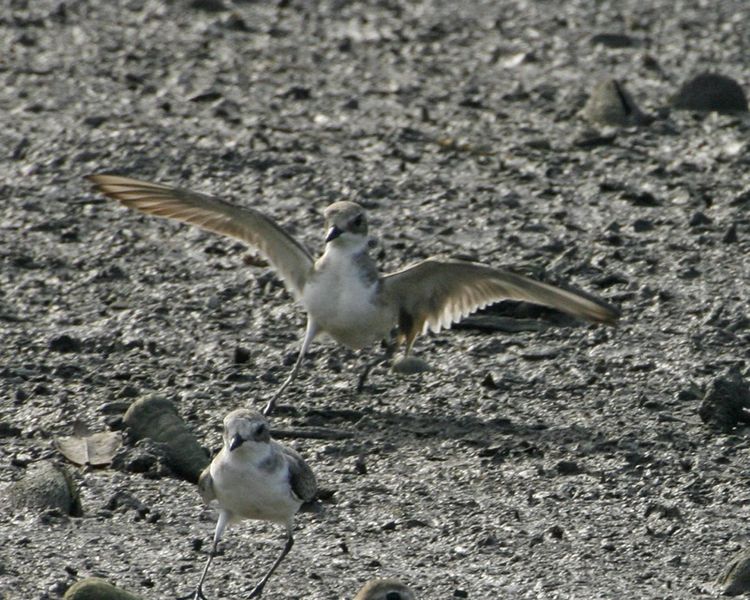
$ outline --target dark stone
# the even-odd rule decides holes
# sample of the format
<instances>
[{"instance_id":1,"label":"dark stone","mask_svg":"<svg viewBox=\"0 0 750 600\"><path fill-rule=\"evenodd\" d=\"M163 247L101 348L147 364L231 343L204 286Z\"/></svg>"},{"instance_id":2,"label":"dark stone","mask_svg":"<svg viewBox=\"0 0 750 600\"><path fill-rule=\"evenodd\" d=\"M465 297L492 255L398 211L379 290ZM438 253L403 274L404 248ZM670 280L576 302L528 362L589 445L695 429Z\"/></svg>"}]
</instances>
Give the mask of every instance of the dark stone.
<instances>
[{"instance_id":1,"label":"dark stone","mask_svg":"<svg viewBox=\"0 0 750 600\"><path fill-rule=\"evenodd\" d=\"M88 126L92 128L97 128L109 120L109 117L105 115L89 115L83 119L83 124Z\"/></svg>"},{"instance_id":2,"label":"dark stone","mask_svg":"<svg viewBox=\"0 0 750 600\"><path fill-rule=\"evenodd\" d=\"M730 432L741 423L750 423L750 388L737 367L731 367L725 374L714 379L709 385L698 410L701 419L712 428L724 432Z\"/></svg>"},{"instance_id":3,"label":"dark stone","mask_svg":"<svg viewBox=\"0 0 750 600\"><path fill-rule=\"evenodd\" d=\"M650 192L641 190L637 191L627 190L622 193L621 197L626 200L630 201L632 205L646 207L656 207L661 206L661 202Z\"/></svg>"},{"instance_id":4,"label":"dark stone","mask_svg":"<svg viewBox=\"0 0 750 600\"><path fill-rule=\"evenodd\" d=\"M133 447L122 447L114 457L111 464L114 469L130 473L138 473L150 479L159 479L173 474L166 444L154 442L151 438L138 441Z\"/></svg>"},{"instance_id":5,"label":"dark stone","mask_svg":"<svg viewBox=\"0 0 750 600\"><path fill-rule=\"evenodd\" d=\"M21 429L9 423L5 422L0 422L0 437L15 437L21 435Z\"/></svg>"},{"instance_id":6,"label":"dark stone","mask_svg":"<svg viewBox=\"0 0 750 600\"><path fill-rule=\"evenodd\" d=\"M483 379L480 385L485 388L494 390L498 387L491 373L487 373Z\"/></svg>"},{"instance_id":7,"label":"dark stone","mask_svg":"<svg viewBox=\"0 0 750 600\"><path fill-rule=\"evenodd\" d=\"M67 334L63 334L50 340L49 345L49 349L56 352L67 353L76 352L80 352L81 348L81 341Z\"/></svg>"},{"instance_id":8,"label":"dark stone","mask_svg":"<svg viewBox=\"0 0 750 600\"><path fill-rule=\"evenodd\" d=\"M293 86L287 90L282 96L294 100L309 100L311 97L311 92L310 88L299 86Z\"/></svg>"},{"instance_id":9,"label":"dark stone","mask_svg":"<svg viewBox=\"0 0 750 600\"><path fill-rule=\"evenodd\" d=\"M562 539L564 535L564 531L562 527L558 525L554 525L549 529L549 533L552 538L557 539Z\"/></svg>"},{"instance_id":10,"label":"dark stone","mask_svg":"<svg viewBox=\"0 0 750 600\"><path fill-rule=\"evenodd\" d=\"M709 225L713 222L712 219L707 216L703 213L697 210L691 217L689 224L690 227L697 227Z\"/></svg>"},{"instance_id":11,"label":"dark stone","mask_svg":"<svg viewBox=\"0 0 750 600\"><path fill-rule=\"evenodd\" d=\"M249 351L245 348L238 346L236 346L234 350L234 357L233 362L236 364L245 364L249 362L251 355Z\"/></svg>"},{"instance_id":12,"label":"dark stone","mask_svg":"<svg viewBox=\"0 0 750 600\"><path fill-rule=\"evenodd\" d=\"M117 395L117 398L135 398L139 395L139 391L137 387L132 385L127 385L123 386Z\"/></svg>"},{"instance_id":13,"label":"dark stone","mask_svg":"<svg viewBox=\"0 0 750 600\"><path fill-rule=\"evenodd\" d=\"M220 12L228 10L228 9L222 0L192 0L189 6L194 9L201 10L207 12Z\"/></svg>"},{"instance_id":14,"label":"dark stone","mask_svg":"<svg viewBox=\"0 0 750 600\"><path fill-rule=\"evenodd\" d=\"M744 91L734 79L723 75L712 73L702 73L683 84L672 100L672 106L676 109L706 112L716 111L721 113L748 112L748 103Z\"/></svg>"},{"instance_id":15,"label":"dark stone","mask_svg":"<svg viewBox=\"0 0 750 600\"><path fill-rule=\"evenodd\" d=\"M660 503L651 503L646 509L643 517L648 518L654 515L659 519L682 520L682 514L677 506L670 506Z\"/></svg>"},{"instance_id":16,"label":"dark stone","mask_svg":"<svg viewBox=\"0 0 750 600\"><path fill-rule=\"evenodd\" d=\"M140 501L132 494L124 490L119 490L110 497L105 505L106 510L117 511L118 509L133 510L142 515L145 515L150 512L150 508Z\"/></svg>"},{"instance_id":17,"label":"dark stone","mask_svg":"<svg viewBox=\"0 0 750 600\"><path fill-rule=\"evenodd\" d=\"M27 151L29 149L30 145L29 139L26 137L22 137L20 141L16 144L11 154L11 158L14 160L21 160L26 157Z\"/></svg>"},{"instance_id":18,"label":"dark stone","mask_svg":"<svg viewBox=\"0 0 750 600\"><path fill-rule=\"evenodd\" d=\"M556 463L556 470L559 474L564 476L569 475L581 474L583 470L578 463L574 461L569 461L563 460Z\"/></svg>"},{"instance_id":19,"label":"dark stone","mask_svg":"<svg viewBox=\"0 0 750 600\"><path fill-rule=\"evenodd\" d=\"M605 135L596 133L586 132L574 140L573 143L576 147L584 149L594 148L602 146L608 146L613 144L617 136L613 133Z\"/></svg>"},{"instance_id":20,"label":"dark stone","mask_svg":"<svg viewBox=\"0 0 750 600\"><path fill-rule=\"evenodd\" d=\"M738 242L737 229L736 224L732 223L725 233L722 238L722 242L727 244L734 243Z\"/></svg>"},{"instance_id":21,"label":"dark stone","mask_svg":"<svg viewBox=\"0 0 750 600\"><path fill-rule=\"evenodd\" d=\"M593 35L590 39L590 43L593 45L602 45L611 48L629 48L638 45L637 40L629 35L617 33L600 33Z\"/></svg>"}]
</instances>

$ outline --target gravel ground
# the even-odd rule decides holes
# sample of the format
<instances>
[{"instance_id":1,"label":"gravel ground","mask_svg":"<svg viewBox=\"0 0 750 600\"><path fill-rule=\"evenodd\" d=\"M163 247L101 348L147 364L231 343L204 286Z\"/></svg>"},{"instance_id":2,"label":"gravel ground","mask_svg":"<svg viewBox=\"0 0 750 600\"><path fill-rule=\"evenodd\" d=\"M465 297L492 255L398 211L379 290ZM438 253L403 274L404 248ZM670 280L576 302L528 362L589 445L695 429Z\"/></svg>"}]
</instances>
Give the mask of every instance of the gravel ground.
<instances>
[{"instance_id":1,"label":"gravel ground","mask_svg":"<svg viewBox=\"0 0 750 600\"><path fill-rule=\"evenodd\" d=\"M273 420L276 429L323 427L351 434L347 439L285 439L307 458L328 493L323 514L298 516L295 548L266 589L267 598L350 598L370 576L398 576L425 598L702 598L719 594L715 579L734 554L747 545L749 429L742 423L727 433L705 424L697 413L705 389L732 365L748 378L750 242L749 120L743 115L700 114L666 109L679 84L703 71L722 72L749 90L747 2L656 1L378 2L122 1L6 0L0 14L0 188L3 198L0 231L0 484L11 484L39 461L62 460L53 442L80 421L93 431L117 429L128 403L156 393L174 401L190 429L212 453L219 447L221 418L238 405L261 406L286 374L303 331L304 317L276 277L239 243L120 208L91 191L84 175L106 171L190 187L261 209L316 251L322 244L322 208L338 199L353 199L367 207L385 271L436 253L465 255L496 266L510 265L548 280L573 283L622 307L619 328L592 327L534 307L502 303L491 313L535 319L516 334L460 329L420 338L415 349L434 371L406 379L376 368L364 393L352 389L365 358L328 343L317 343ZM215 519L189 482L159 470L148 476L122 468L80 468L67 464L81 494L82 517L30 510L3 511L0 517L0 592L3 598L59 598L76 579L97 574L147 599L188 595L204 564ZM246 595L283 545L282 527L249 522L230 528L205 586L210 599ZM617 77L653 123L613 131L588 125L578 114L596 83Z\"/></svg>"}]
</instances>

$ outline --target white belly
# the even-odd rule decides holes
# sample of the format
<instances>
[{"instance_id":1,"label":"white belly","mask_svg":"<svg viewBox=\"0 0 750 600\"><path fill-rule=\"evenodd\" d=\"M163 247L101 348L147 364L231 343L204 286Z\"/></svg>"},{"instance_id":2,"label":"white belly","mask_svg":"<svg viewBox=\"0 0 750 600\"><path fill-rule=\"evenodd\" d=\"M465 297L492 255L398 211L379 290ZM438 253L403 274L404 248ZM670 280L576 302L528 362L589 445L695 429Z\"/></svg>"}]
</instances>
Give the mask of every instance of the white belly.
<instances>
[{"instance_id":1,"label":"white belly","mask_svg":"<svg viewBox=\"0 0 750 600\"><path fill-rule=\"evenodd\" d=\"M258 519L286 523L291 515L297 511L301 503L295 500L289 491L286 473L282 470L271 474L259 471L253 465L245 464L240 465L231 461L211 463L211 474L214 481L214 489L219 506L232 513L235 519L240 518Z\"/></svg>"},{"instance_id":2,"label":"white belly","mask_svg":"<svg viewBox=\"0 0 750 600\"><path fill-rule=\"evenodd\" d=\"M302 299L303 305L319 329L328 334L340 343L355 349L364 347L386 337L395 323L395 316L388 307L377 301L378 281L364 281L356 265L346 257L332 253L324 256L319 270L304 288Z\"/></svg>"}]
</instances>

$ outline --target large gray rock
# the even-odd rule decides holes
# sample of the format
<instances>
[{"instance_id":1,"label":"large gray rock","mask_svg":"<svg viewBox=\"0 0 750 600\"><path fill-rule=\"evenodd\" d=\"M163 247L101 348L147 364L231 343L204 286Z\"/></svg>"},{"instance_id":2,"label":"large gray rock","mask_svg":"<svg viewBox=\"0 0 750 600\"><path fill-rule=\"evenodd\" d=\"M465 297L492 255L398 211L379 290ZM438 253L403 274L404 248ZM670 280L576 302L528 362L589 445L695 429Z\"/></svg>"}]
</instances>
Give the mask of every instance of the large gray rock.
<instances>
[{"instance_id":1,"label":"large gray rock","mask_svg":"<svg viewBox=\"0 0 750 600\"><path fill-rule=\"evenodd\" d=\"M141 600L140 597L118 588L106 581L102 579L94 577L90 577L77 582L67 590L64 596L64 600Z\"/></svg>"},{"instance_id":2,"label":"large gray rock","mask_svg":"<svg viewBox=\"0 0 750 600\"><path fill-rule=\"evenodd\" d=\"M22 509L41 511L58 509L61 513L73 516L81 516L82 508L77 487L71 476L65 467L46 461L32 464L21 479L12 484L8 490L11 507L17 510Z\"/></svg>"},{"instance_id":3,"label":"large gray rock","mask_svg":"<svg viewBox=\"0 0 750 600\"><path fill-rule=\"evenodd\" d=\"M170 467L178 474L195 483L203 469L208 465L210 458L193 433L189 430L172 402L160 396L153 396L137 400L131 405L124 417L124 422L130 429L131 436L137 440L148 438L165 445Z\"/></svg>"}]
</instances>

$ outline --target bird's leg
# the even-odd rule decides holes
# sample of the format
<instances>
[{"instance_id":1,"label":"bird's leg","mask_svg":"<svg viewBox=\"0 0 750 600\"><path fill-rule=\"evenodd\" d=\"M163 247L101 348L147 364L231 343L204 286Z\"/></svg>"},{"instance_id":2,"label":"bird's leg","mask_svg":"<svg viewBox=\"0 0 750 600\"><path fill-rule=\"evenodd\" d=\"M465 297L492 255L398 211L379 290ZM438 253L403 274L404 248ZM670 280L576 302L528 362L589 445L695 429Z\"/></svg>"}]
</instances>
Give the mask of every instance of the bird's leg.
<instances>
[{"instance_id":1,"label":"bird's leg","mask_svg":"<svg viewBox=\"0 0 750 600\"><path fill-rule=\"evenodd\" d=\"M202 587L204 581L208 571L210 565L217 550L217 544L215 541L210 552L208 559L197 587L194 596L193 595L194 600L207 600L207 599L203 592Z\"/></svg>"},{"instance_id":2,"label":"bird's leg","mask_svg":"<svg viewBox=\"0 0 750 600\"><path fill-rule=\"evenodd\" d=\"M194 600L207 600L203 592L202 587L204 581L211 563L216 554L219 541L225 529L228 522L229 513L222 511L219 516L214 535L213 544L199 582L194 595Z\"/></svg>"},{"instance_id":3,"label":"bird's leg","mask_svg":"<svg viewBox=\"0 0 750 600\"><path fill-rule=\"evenodd\" d=\"M384 348L384 352L380 354L373 360L365 364L365 365L359 376L356 389L356 393L361 393L371 370L376 366L391 359L395 352L398 343L393 339L383 341Z\"/></svg>"},{"instance_id":4,"label":"bird's leg","mask_svg":"<svg viewBox=\"0 0 750 600\"><path fill-rule=\"evenodd\" d=\"M403 357L393 363L391 370L404 375L410 375L430 370L430 366L422 359L410 355L411 350L416 339L418 331L413 329L406 337Z\"/></svg>"},{"instance_id":5,"label":"bird's leg","mask_svg":"<svg viewBox=\"0 0 750 600\"><path fill-rule=\"evenodd\" d=\"M286 543L282 552L267 572L254 588L248 597L249 598L259 598L261 595L266 584L276 569L292 548L294 541L291 530L288 535Z\"/></svg>"},{"instance_id":6,"label":"bird's leg","mask_svg":"<svg viewBox=\"0 0 750 600\"><path fill-rule=\"evenodd\" d=\"M318 331L317 325L308 317L305 335L296 361L292 370L288 377L268 402L263 412L263 416L268 416L274 409L276 401L296 377L303 359Z\"/></svg>"},{"instance_id":7,"label":"bird's leg","mask_svg":"<svg viewBox=\"0 0 750 600\"><path fill-rule=\"evenodd\" d=\"M407 337L404 351L404 355L402 361L408 358L417 337L416 332L415 332Z\"/></svg>"}]
</instances>

